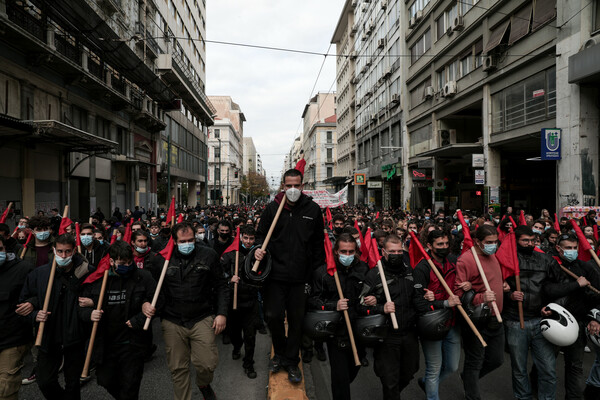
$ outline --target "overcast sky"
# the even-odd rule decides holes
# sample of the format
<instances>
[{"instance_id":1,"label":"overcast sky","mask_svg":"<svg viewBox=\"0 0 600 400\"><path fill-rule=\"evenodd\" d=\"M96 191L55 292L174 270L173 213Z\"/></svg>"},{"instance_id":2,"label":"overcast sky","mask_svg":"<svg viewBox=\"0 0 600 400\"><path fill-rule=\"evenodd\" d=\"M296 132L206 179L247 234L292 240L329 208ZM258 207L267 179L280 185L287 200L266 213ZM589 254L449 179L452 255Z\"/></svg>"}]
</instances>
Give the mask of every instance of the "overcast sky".
<instances>
[{"instance_id":1,"label":"overcast sky","mask_svg":"<svg viewBox=\"0 0 600 400\"><path fill-rule=\"evenodd\" d=\"M230 95L240 106L247 120L244 126L244 136L252 137L260 155L270 184L272 175L279 180L285 154L300 131L301 114L310 97L319 91L335 90L335 57L328 57L314 91L310 92L315 82L324 57L316 55L309 55L207 43L207 77L206 90L208 95ZM222 41L325 53L329 46L345 0L207 0L207 40ZM329 53L336 53L333 44Z\"/></svg>"}]
</instances>

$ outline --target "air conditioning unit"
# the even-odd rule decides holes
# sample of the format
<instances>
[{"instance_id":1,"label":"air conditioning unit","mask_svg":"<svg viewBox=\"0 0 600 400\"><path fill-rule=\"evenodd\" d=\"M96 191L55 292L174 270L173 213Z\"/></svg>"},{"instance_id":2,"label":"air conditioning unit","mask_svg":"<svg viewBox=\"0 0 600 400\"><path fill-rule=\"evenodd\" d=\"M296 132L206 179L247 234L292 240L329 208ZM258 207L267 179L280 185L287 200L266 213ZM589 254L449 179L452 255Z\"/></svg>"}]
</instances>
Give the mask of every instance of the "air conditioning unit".
<instances>
[{"instance_id":1,"label":"air conditioning unit","mask_svg":"<svg viewBox=\"0 0 600 400\"><path fill-rule=\"evenodd\" d=\"M381 0L381 7L383 10L387 9L388 4L386 3L388 3L387 0Z\"/></svg>"},{"instance_id":2,"label":"air conditioning unit","mask_svg":"<svg viewBox=\"0 0 600 400\"><path fill-rule=\"evenodd\" d=\"M351 7L354 8L357 6L358 2L358 0L353 0L351 4Z\"/></svg>"},{"instance_id":3,"label":"air conditioning unit","mask_svg":"<svg viewBox=\"0 0 600 400\"><path fill-rule=\"evenodd\" d=\"M488 55L484 60L483 63L483 70L487 72L489 72L494 71L497 67L497 62L496 58L492 55Z\"/></svg>"},{"instance_id":4,"label":"air conditioning unit","mask_svg":"<svg viewBox=\"0 0 600 400\"><path fill-rule=\"evenodd\" d=\"M375 27L375 23L372 19L369 24L369 31L373 31Z\"/></svg>"},{"instance_id":5,"label":"air conditioning unit","mask_svg":"<svg viewBox=\"0 0 600 400\"><path fill-rule=\"evenodd\" d=\"M425 89L425 96L424 94L425 99L429 99L433 97L434 95L434 88L431 86L427 86Z\"/></svg>"},{"instance_id":6,"label":"air conditioning unit","mask_svg":"<svg viewBox=\"0 0 600 400\"><path fill-rule=\"evenodd\" d=\"M423 17L423 12L422 10L418 10L415 15L416 18L416 22L419 22Z\"/></svg>"},{"instance_id":7,"label":"air conditioning unit","mask_svg":"<svg viewBox=\"0 0 600 400\"><path fill-rule=\"evenodd\" d=\"M376 121L377 119L377 114L373 113L375 114L371 114L371 119L372 121Z\"/></svg>"},{"instance_id":8,"label":"air conditioning unit","mask_svg":"<svg viewBox=\"0 0 600 400\"><path fill-rule=\"evenodd\" d=\"M441 179L436 179L434 182L434 189L437 190L443 190L445 187L444 181Z\"/></svg>"},{"instance_id":9,"label":"air conditioning unit","mask_svg":"<svg viewBox=\"0 0 600 400\"><path fill-rule=\"evenodd\" d=\"M385 71L383 75L383 77L384 79L389 77L390 75L391 77L392 72L391 67L388 67Z\"/></svg>"},{"instance_id":10,"label":"air conditioning unit","mask_svg":"<svg viewBox=\"0 0 600 400\"><path fill-rule=\"evenodd\" d=\"M368 67L372 64L372 59L370 58L366 60L365 66Z\"/></svg>"},{"instance_id":11,"label":"air conditioning unit","mask_svg":"<svg viewBox=\"0 0 600 400\"><path fill-rule=\"evenodd\" d=\"M412 16L409 21L409 27L410 29L414 28L417 23L416 18L415 16Z\"/></svg>"},{"instance_id":12,"label":"air conditioning unit","mask_svg":"<svg viewBox=\"0 0 600 400\"><path fill-rule=\"evenodd\" d=\"M444 97L450 97L454 96L457 92L457 88L456 81L448 81L444 86Z\"/></svg>"},{"instance_id":13,"label":"air conditioning unit","mask_svg":"<svg viewBox=\"0 0 600 400\"><path fill-rule=\"evenodd\" d=\"M383 38L378 40L378 46L376 47L380 48L383 48L385 46L386 40L387 39Z\"/></svg>"},{"instance_id":14,"label":"air conditioning unit","mask_svg":"<svg viewBox=\"0 0 600 400\"><path fill-rule=\"evenodd\" d=\"M364 97L370 97L372 95L372 91L371 90L367 90L369 91L366 91Z\"/></svg>"},{"instance_id":15,"label":"air conditioning unit","mask_svg":"<svg viewBox=\"0 0 600 400\"><path fill-rule=\"evenodd\" d=\"M356 51L352 51L350 54L350 58L351 60L355 60L357 57L357 53Z\"/></svg>"},{"instance_id":16,"label":"air conditioning unit","mask_svg":"<svg viewBox=\"0 0 600 400\"><path fill-rule=\"evenodd\" d=\"M399 103L399 96L396 92L396 94L392 94L391 99L391 103Z\"/></svg>"},{"instance_id":17,"label":"air conditioning unit","mask_svg":"<svg viewBox=\"0 0 600 400\"><path fill-rule=\"evenodd\" d=\"M452 28L455 31L460 31L464 29L464 23L463 16L459 16L461 15L455 17Z\"/></svg>"},{"instance_id":18,"label":"air conditioning unit","mask_svg":"<svg viewBox=\"0 0 600 400\"><path fill-rule=\"evenodd\" d=\"M454 31L453 32L452 26L449 26L446 31L446 35L449 36L451 36L452 35Z\"/></svg>"},{"instance_id":19,"label":"air conditioning unit","mask_svg":"<svg viewBox=\"0 0 600 400\"><path fill-rule=\"evenodd\" d=\"M439 138L439 146L442 147L457 143L456 142L456 131L455 129L452 129L448 130L442 130L438 131Z\"/></svg>"}]
</instances>

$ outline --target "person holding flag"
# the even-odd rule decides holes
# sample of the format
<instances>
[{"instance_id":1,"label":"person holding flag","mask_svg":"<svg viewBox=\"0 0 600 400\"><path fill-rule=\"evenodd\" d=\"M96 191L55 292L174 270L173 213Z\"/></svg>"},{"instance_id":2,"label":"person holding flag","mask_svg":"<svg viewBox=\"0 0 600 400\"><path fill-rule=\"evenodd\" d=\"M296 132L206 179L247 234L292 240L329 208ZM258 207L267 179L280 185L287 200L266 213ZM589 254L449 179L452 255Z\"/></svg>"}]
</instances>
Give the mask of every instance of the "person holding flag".
<instances>
[{"instance_id":1,"label":"person holding flag","mask_svg":"<svg viewBox=\"0 0 600 400\"><path fill-rule=\"evenodd\" d=\"M247 225L240 227L232 244L225 250L221 259L221 265L229 280L230 298L235 299L234 291L237 283L237 302L234 309L231 301L228 314L228 330L233 348L232 357L235 361L240 358L242 345L244 346L243 369L248 378L255 379L257 375L254 367L254 355L257 327L259 323L258 294L258 288L241 280L239 275L248 254L255 244L256 231L252 226ZM238 268L236 272L236 252L240 252L237 257Z\"/></svg>"},{"instance_id":2,"label":"person holding flag","mask_svg":"<svg viewBox=\"0 0 600 400\"><path fill-rule=\"evenodd\" d=\"M502 272L499 264L494 255L498 247L498 235L496 229L489 225L481 225L475 232L474 248L491 290L487 290L473 253L468 247L463 247L464 252L457 260L455 286L457 295L461 296L463 291L459 286L464 282L469 282L471 287L475 292L475 296L472 302L472 306L480 306L486 304L492 309L491 303L496 301L498 312L502 313L503 297L503 285ZM470 329L464 329L462 333L465 358L462 379L466 400L481 400L479 380L483 377L501 366L504 359L504 326L496 319L491 316L479 324L479 331L487 344L485 349Z\"/></svg>"},{"instance_id":3,"label":"person holding flag","mask_svg":"<svg viewBox=\"0 0 600 400\"><path fill-rule=\"evenodd\" d=\"M191 360L196 372L196 383L206 400L216 399L216 395L210 385L218 362L218 352L215 337L225 329L229 303L229 293L226 279L217 254L213 249L195 243L193 226L188 221L173 226L173 237L176 247L172 254L160 293L158 313L162 320L162 328L167 354L167 364L170 370L173 383L175 400L190 400L192 395L189 366Z\"/></svg>"},{"instance_id":4,"label":"person holding flag","mask_svg":"<svg viewBox=\"0 0 600 400\"><path fill-rule=\"evenodd\" d=\"M347 310L351 321L355 320L357 313L358 301L363 282L369 269L358 257L356 240L349 233L342 233L338 237L332 250L324 249L328 257L326 264L314 271L312 282L312 294L308 301L308 307L315 310L338 311ZM327 349L331 372L331 384L333 400L347 400L351 399L350 390L350 385L358 374L361 365L356 366L351 347L349 334L346 326L342 324L335 337L327 340ZM344 298L340 299L334 276L336 270ZM359 356L365 356L365 350L359 346L357 350ZM332 247L327 237L324 245Z\"/></svg>"},{"instance_id":5,"label":"person holding flag","mask_svg":"<svg viewBox=\"0 0 600 400\"><path fill-rule=\"evenodd\" d=\"M121 240L112 245L95 272L89 275L83 283L82 297L92 300L78 311L82 321L99 321L98 331L94 344L94 357L96 361L96 373L98 384L102 385L116 400L138 399L144 366L144 360L148 347L153 343L149 331L142 330L147 317L154 316L156 309L150 304L157 285L150 272L136 267L131 246ZM104 305L100 311L94 309L101 295L102 277L107 269L109 272L106 284Z\"/></svg>"},{"instance_id":6,"label":"person holding flag","mask_svg":"<svg viewBox=\"0 0 600 400\"><path fill-rule=\"evenodd\" d=\"M90 272L94 271L97 267L100 261L104 256L106 252L107 248L99 243L94 237L94 226L86 223L87 224L82 224L80 232L80 238L82 249L82 254L87 260L89 264Z\"/></svg>"},{"instance_id":7,"label":"person holding flag","mask_svg":"<svg viewBox=\"0 0 600 400\"><path fill-rule=\"evenodd\" d=\"M382 384L384 400L392 400L399 399L402 391L410 382L419 368L419 356L418 337L416 331L416 319L417 315L414 302L415 292L412 270L405 262L402 239L392 233L386 237L383 243L383 256L381 260L389 290L391 301L387 302L378 268L372 268L366 275L360 294L360 304L357 311L362 315L383 314L395 314L398 324L398 330L392 330L391 325L388 331L388 337L374 350L374 369ZM375 261L371 259L370 266Z\"/></svg>"},{"instance_id":8,"label":"person holding flag","mask_svg":"<svg viewBox=\"0 0 600 400\"><path fill-rule=\"evenodd\" d=\"M421 343L426 363L425 377L419 379L419 384L426 394L428 400L439 400L439 384L450 375L458 370L461 347L459 328L453 318L451 322L452 327L442 340L430 340L422 339ZM460 304L460 298L455 294L449 295L432 270L427 260L423 258L415 267L413 273L415 288L414 299L418 314L424 314L431 310L452 308ZM443 277L446 283L455 293L459 290L468 291L471 287L470 282L465 282L455 285L456 273L456 257L450 254L449 239L448 233L437 228L427 234L427 247L431 255L431 259Z\"/></svg>"},{"instance_id":9,"label":"person holding flag","mask_svg":"<svg viewBox=\"0 0 600 400\"><path fill-rule=\"evenodd\" d=\"M52 250L53 248L53 239L50 234L51 224L50 220L46 217L35 216L30 219L29 225L33 232L35 240L31 241L26 247L25 255L23 259L31 263L36 267L52 262L53 256Z\"/></svg>"},{"instance_id":10,"label":"person holding flag","mask_svg":"<svg viewBox=\"0 0 600 400\"><path fill-rule=\"evenodd\" d=\"M530 399L533 395L527 369L528 354L530 350L538 372L537 386L539 399L554 399L556 395L556 358L554 346L543 337L540 327L541 317L551 315L551 312L545 309L545 304L559 297L561 294L552 293L550 282L560 283L556 262L552 257L534 250L534 233L528 225L521 225L505 237L496 255L502 268L504 281L503 317L508 350L511 357L513 396L520 399ZM518 281L521 290L516 290ZM520 318L524 322L521 327Z\"/></svg>"},{"instance_id":11,"label":"person holding flag","mask_svg":"<svg viewBox=\"0 0 600 400\"><path fill-rule=\"evenodd\" d=\"M35 326L44 321L45 326L37 358L36 375L38 387L46 399L59 399L76 400L80 399L80 375L84 364L86 332L83 322L78 318L78 304L80 300L80 285L89 272L87 259L75 251L75 238L69 234L63 234L56 239L54 251L55 262L49 263L37 268L29 274L20 296L20 303L31 303L31 312L26 315ZM42 305L48 286L51 268L57 268L51 289L48 311L43 310ZM58 381L58 374L62 362L65 382L63 389Z\"/></svg>"}]
</instances>

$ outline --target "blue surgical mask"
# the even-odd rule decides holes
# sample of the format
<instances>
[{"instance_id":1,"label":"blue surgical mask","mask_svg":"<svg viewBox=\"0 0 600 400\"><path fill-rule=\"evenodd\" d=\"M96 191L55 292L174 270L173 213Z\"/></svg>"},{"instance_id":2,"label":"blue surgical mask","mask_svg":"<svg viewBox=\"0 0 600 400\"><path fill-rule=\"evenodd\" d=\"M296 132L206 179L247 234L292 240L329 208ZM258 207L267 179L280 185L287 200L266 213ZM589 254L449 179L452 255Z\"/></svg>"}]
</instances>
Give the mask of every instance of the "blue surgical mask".
<instances>
[{"instance_id":1,"label":"blue surgical mask","mask_svg":"<svg viewBox=\"0 0 600 400\"><path fill-rule=\"evenodd\" d=\"M153 238L157 237L158 235L158 233L155 234L151 233L150 232L150 236Z\"/></svg>"},{"instance_id":2,"label":"blue surgical mask","mask_svg":"<svg viewBox=\"0 0 600 400\"><path fill-rule=\"evenodd\" d=\"M429 220L431 218L429 216L425 216L424 218L425 220Z\"/></svg>"},{"instance_id":3,"label":"blue surgical mask","mask_svg":"<svg viewBox=\"0 0 600 400\"><path fill-rule=\"evenodd\" d=\"M142 248L135 246L134 245L136 252L137 252L141 254L143 254L147 252L148 251L148 247Z\"/></svg>"},{"instance_id":4,"label":"blue surgical mask","mask_svg":"<svg viewBox=\"0 0 600 400\"><path fill-rule=\"evenodd\" d=\"M98 243L99 241L100 245L103 245L104 244L104 240L102 239L98 239Z\"/></svg>"},{"instance_id":5,"label":"blue surgical mask","mask_svg":"<svg viewBox=\"0 0 600 400\"><path fill-rule=\"evenodd\" d=\"M26 227L26 225L18 225L18 228L21 229L25 229Z\"/></svg>"},{"instance_id":6,"label":"blue surgical mask","mask_svg":"<svg viewBox=\"0 0 600 400\"><path fill-rule=\"evenodd\" d=\"M191 243L187 242L189 243L183 243L176 245L178 246L178 250L181 254L185 255L189 255L193 251L195 246L194 243Z\"/></svg>"},{"instance_id":7,"label":"blue surgical mask","mask_svg":"<svg viewBox=\"0 0 600 400\"><path fill-rule=\"evenodd\" d=\"M93 241L93 236L91 235L80 235L80 239L83 246L84 245L86 247L90 245Z\"/></svg>"},{"instance_id":8,"label":"blue surgical mask","mask_svg":"<svg viewBox=\"0 0 600 400\"><path fill-rule=\"evenodd\" d=\"M469 223L470 220L467 218L464 219L464 220L466 224L470 224Z\"/></svg>"},{"instance_id":9,"label":"blue surgical mask","mask_svg":"<svg viewBox=\"0 0 600 400\"><path fill-rule=\"evenodd\" d=\"M488 255L493 255L497 250L497 244L493 243L495 244L484 244L484 248L482 249L483 253L487 254Z\"/></svg>"},{"instance_id":10,"label":"blue surgical mask","mask_svg":"<svg viewBox=\"0 0 600 400\"><path fill-rule=\"evenodd\" d=\"M357 246L360 250L361 244L361 243L360 239L356 239Z\"/></svg>"},{"instance_id":11,"label":"blue surgical mask","mask_svg":"<svg viewBox=\"0 0 600 400\"><path fill-rule=\"evenodd\" d=\"M346 267L351 265L353 261L355 256L353 255L344 255L340 254L339 257L340 262L343 266L347 266Z\"/></svg>"},{"instance_id":12,"label":"blue surgical mask","mask_svg":"<svg viewBox=\"0 0 600 400\"><path fill-rule=\"evenodd\" d=\"M546 226L545 229L546 232L548 230L552 228L550 226Z\"/></svg>"},{"instance_id":13,"label":"blue surgical mask","mask_svg":"<svg viewBox=\"0 0 600 400\"><path fill-rule=\"evenodd\" d=\"M130 264L125 264L117 265L115 266L115 270L116 274L121 275L121 276L129 274L134 268L134 264L132 263Z\"/></svg>"},{"instance_id":14,"label":"blue surgical mask","mask_svg":"<svg viewBox=\"0 0 600 400\"><path fill-rule=\"evenodd\" d=\"M244 249L251 249L255 246L253 245L252 245L248 247L242 242L241 244Z\"/></svg>"},{"instance_id":15,"label":"blue surgical mask","mask_svg":"<svg viewBox=\"0 0 600 400\"><path fill-rule=\"evenodd\" d=\"M575 261L578 257L578 250L563 250L563 257L566 261L571 262Z\"/></svg>"},{"instance_id":16,"label":"blue surgical mask","mask_svg":"<svg viewBox=\"0 0 600 400\"><path fill-rule=\"evenodd\" d=\"M72 260L72 256L66 257L64 258L59 256L55 253L56 264L60 267L64 267L69 265L70 264Z\"/></svg>"},{"instance_id":17,"label":"blue surgical mask","mask_svg":"<svg viewBox=\"0 0 600 400\"><path fill-rule=\"evenodd\" d=\"M0 266L2 266L5 262L7 257L7 253L4 251L5 252L0 252Z\"/></svg>"},{"instance_id":18,"label":"blue surgical mask","mask_svg":"<svg viewBox=\"0 0 600 400\"><path fill-rule=\"evenodd\" d=\"M533 232L537 234L542 234L543 232L541 230L537 229L533 228L535 229L532 229Z\"/></svg>"},{"instance_id":19,"label":"blue surgical mask","mask_svg":"<svg viewBox=\"0 0 600 400\"><path fill-rule=\"evenodd\" d=\"M48 231L44 231L40 232L37 232L35 233L36 237L39 241L45 241L49 238L50 234L50 232Z\"/></svg>"}]
</instances>

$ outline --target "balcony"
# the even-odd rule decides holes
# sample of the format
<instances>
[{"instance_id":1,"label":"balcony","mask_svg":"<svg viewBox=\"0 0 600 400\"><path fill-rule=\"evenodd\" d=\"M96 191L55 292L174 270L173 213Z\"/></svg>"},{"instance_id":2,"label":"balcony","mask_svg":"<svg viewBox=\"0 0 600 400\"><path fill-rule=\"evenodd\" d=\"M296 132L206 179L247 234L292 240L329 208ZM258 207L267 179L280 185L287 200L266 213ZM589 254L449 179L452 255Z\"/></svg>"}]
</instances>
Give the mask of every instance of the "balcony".
<instances>
[{"instance_id":1,"label":"balcony","mask_svg":"<svg viewBox=\"0 0 600 400\"><path fill-rule=\"evenodd\" d=\"M37 14L31 9L17 6L8 1L7 8L7 15L9 20L17 25L38 39L45 42L46 40L46 27L40 15Z\"/></svg>"}]
</instances>

